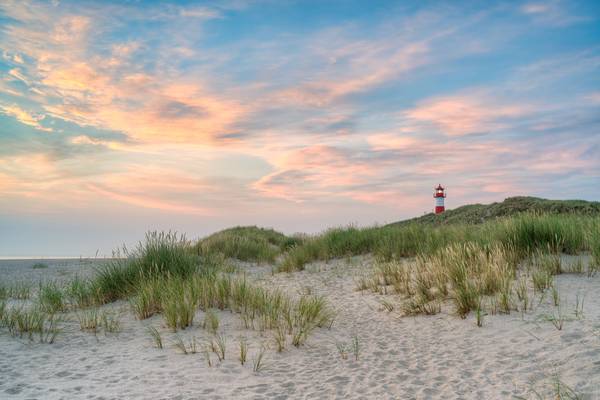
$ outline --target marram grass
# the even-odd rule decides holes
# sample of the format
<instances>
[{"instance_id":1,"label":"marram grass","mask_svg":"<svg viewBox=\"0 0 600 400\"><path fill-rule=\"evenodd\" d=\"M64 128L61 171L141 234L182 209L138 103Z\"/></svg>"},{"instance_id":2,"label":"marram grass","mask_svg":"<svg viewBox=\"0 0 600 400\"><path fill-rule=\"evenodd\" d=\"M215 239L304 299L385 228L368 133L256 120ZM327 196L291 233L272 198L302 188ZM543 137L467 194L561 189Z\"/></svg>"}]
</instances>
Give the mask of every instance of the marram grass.
<instances>
[{"instance_id":1,"label":"marram grass","mask_svg":"<svg viewBox=\"0 0 600 400\"><path fill-rule=\"evenodd\" d=\"M303 269L306 264L315 261L371 253L381 259L388 260L431 254L454 243L472 242L485 246L497 245L512 249L515 258L522 258L538 250L573 254L590 249L595 256L596 263L600 265L600 233L596 233L600 225L600 217L593 217L567 214L559 215L525 213L514 216L488 221L482 224L460 224L436 226L412 223L379 227L359 228L352 226L345 228L335 228L318 235L308 237L285 253L279 267L280 271L290 272Z\"/></svg>"}]
</instances>

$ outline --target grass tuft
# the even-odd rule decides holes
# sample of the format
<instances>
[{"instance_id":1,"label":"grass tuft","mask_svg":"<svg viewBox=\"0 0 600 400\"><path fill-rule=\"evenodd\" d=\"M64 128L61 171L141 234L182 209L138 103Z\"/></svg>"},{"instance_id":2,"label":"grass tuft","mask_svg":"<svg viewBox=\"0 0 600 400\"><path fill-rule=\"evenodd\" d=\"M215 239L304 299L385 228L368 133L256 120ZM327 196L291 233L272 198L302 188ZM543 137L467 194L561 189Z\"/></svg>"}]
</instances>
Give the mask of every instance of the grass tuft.
<instances>
[{"instance_id":1,"label":"grass tuft","mask_svg":"<svg viewBox=\"0 0 600 400\"><path fill-rule=\"evenodd\" d=\"M154 327L148 327L147 330L153 342L155 347L158 349L163 349L163 344L162 337L159 331Z\"/></svg>"}]
</instances>

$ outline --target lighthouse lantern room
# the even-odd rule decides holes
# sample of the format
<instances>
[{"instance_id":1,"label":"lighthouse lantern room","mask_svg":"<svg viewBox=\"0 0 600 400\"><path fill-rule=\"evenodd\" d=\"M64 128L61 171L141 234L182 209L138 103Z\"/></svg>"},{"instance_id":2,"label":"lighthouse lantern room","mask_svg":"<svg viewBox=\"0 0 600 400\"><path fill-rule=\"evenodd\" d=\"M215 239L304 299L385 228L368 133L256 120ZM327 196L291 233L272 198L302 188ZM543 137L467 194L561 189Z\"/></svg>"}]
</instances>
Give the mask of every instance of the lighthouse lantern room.
<instances>
[{"instance_id":1,"label":"lighthouse lantern room","mask_svg":"<svg viewBox=\"0 0 600 400\"><path fill-rule=\"evenodd\" d=\"M446 196L445 190L446 189L439 184L436 188L434 188L434 192L433 196L435 200L435 214L439 214L445 211L444 200Z\"/></svg>"}]
</instances>

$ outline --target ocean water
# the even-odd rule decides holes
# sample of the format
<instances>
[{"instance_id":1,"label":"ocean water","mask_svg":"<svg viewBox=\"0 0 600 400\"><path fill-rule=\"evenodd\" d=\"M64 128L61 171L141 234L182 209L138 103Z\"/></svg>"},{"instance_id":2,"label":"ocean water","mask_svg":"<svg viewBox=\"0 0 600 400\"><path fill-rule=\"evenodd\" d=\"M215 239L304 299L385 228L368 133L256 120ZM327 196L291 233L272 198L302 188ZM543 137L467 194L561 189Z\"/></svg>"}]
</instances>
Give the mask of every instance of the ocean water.
<instances>
[{"instance_id":1,"label":"ocean water","mask_svg":"<svg viewBox=\"0 0 600 400\"><path fill-rule=\"evenodd\" d=\"M24 282L33 284L43 281L51 280L59 282L63 281L67 281L77 276L84 278L92 276L95 272L96 268L110 260L103 258L18 258L7 259L0 259L0 284L9 284L15 282Z\"/></svg>"}]
</instances>

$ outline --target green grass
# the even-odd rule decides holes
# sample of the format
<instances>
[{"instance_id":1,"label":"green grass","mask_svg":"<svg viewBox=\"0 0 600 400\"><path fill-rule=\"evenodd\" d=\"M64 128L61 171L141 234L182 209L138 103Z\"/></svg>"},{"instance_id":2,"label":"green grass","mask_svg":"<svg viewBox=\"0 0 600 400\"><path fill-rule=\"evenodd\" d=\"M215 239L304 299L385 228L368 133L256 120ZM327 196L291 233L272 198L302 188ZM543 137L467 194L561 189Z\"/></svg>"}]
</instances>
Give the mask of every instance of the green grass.
<instances>
[{"instance_id":1,"label":"green grass","mask_svg":"<svg viewBox=\"0 0 600 400\"><path fill-rule=\"evenodd\" d=\"M184 329L192 325L194 318L198 299L193 293L186 281L180 278L174 278L167 280L164 286L161 306L164 319L167 326L175 332L179 329Z\"/></svg>"},{"instance_id":2,"label":"green grass","mask_svg":"<svg viewBox=\"0 0 600 400\"><path fill-rule=\"evenodd\" d=\"M39 304L42 310L48 313L53 313L65 311L67 307L63 291L56 282L40 282L39 286L38 299Z\"/></svg>"},{"instance_id":3,"label":"green grass","mask_svg":"<svg viewBox=\"0 0 600 400\"><path fill-rule=\"evenodd\" d=\"M81 311L76 314L76 317L79 322L80 330L90 332L97 334L99 329L101 326L101 314L98 308L90 308Z\"/></svg>"},{"instance_id":4,"label":"green grass","mask_svg":"<svg viewBox=\"0 0 600 400\"><path fill-rule=\"evenodd\" d=\"M159 331L154 327L148 327L147 330L153 342L155 347L158 349L163 349L163 344L162 337Z\"/></svg>"},{"instance_id":5,"label":"green grass","mask_svg":"<svg viewBox=\"0 0 600 400\"><path fill-rule=\"evenodd\" d=\"M163 311L163 307L162 303L165 291L165 281L157 276L143 280L139 285L135 295L130 300L130 305L133 312L138 319L143 320Z\"/></svg>"},{"instance_id":6,"label":"green grass","mask_svg":"<svg viewBox=\"0 0 600 400\"><path fill-rule=\"evenodd\" d=\"M36 339L41 343L54 343L61 330L59 326L61 319L54 314L46 313L38 307L27 308L19 307L7 308L5 303L0 303L0 327L6 328L11 335L21 338L27 338L32 341Z\"/></svg>"},{"instance_id":7,"label":"green grass","mask_svg":"<svg viewBox=\"0 0 600 400\"><path fill-rule=\"evenodd\" d=\"M99 304L100 297L98 294L99 290L94 281L83 279L77 276L67 284L64 290L67 300L72 308L78 309L90 307Z\"/></svg>"},{"instance_id":8,"label":"green grass","mask_svg":"<svg viewBox=\"0 0 600 400\"><path fill-rule=\"evenodd\" d=\"M171 232L148 232L144 241L139 243L137 247L131 251L125 249L121 252L117 252L113 258L106 264L98 269L96 277L92 283L100 302L105 303L133 295L141 282L151 278L172 277L189 277L197 271L199 264L199 257L193 254L190 243L183 237Z\"/></svg>"},{"instance_id":9,"label":"green grass","mask_svg":"<svg viewBox=\"0 0 600 400\"><path fill-rule=\"evenodd\" d=\"M48 267L49 266L45 263L41 262L36 262L32 267L32 269L47 269Z\"/></svg>"},{"instance_id":10,"label":"green grass","mask_svg":"<svg viewBox=\"0 0 600 400\"><path fill-rule=\"evenodd\" d=\"M308 237L300 244L293 247L284 254L278 270L284 272L290 272L303 269L306 264L315 261L372 253L381 260L390 260L431 254L454 243L464 243L471 242L483 246L501 245L512 250L514 262L538 251L554 253L560 252L575 254L589 249L600 262L600 235L594 232L600 224L600 216L593 217L577 215L561 215L525 213L474 225L464 224L440 225L432 225L412 223L363 228L350 227L330 229L321 234Z\"/></svg>"},{"instance_id":11,"label":"green grass","mask_svg":"<svg viewBox=\"0 0 600 400\"><path fill-rule=\"evenodd\" d=\"M592 260L588 269L588 276L593 276L596 272L600 271L600 221L597 219L592 223L591 228L588 233L588 239L590 250L591 250Z\"/></svg>"},{"instance_id":12,"label":"green grass","mask_svg":"<svg viewBox=\"0 0 600 400\"><path fill-rule=\"evenodd\" d=\"M266 352L266 348L262 345L253 359L253 371L256 373L260 372L264 367L264 362L263 360Z\"/></svg>"},{"instance_id":13,"label":"green grass","mask_svg":"<svg viewBox=\"0 0 600 400\"><path fill-rule=\"evenodd\" d=\"M232 258L244 261L265 262L274 262L277 256L291 247L300 243L300 239L286 236L279 232L270 229L260 228L253 226L247 227L235 227L218 232L203 239L198 242L195 247L199 255L204 255L219 254L227 258Z\"/></svg>"},{"instance_id":14,"label":"green grass","mask_svg":"<svg viewBox=\"0 0 600 400\"><path fill-rule=\"evenodd\" d=\"M501 202L484 205L482 204L474 204L462 206L455 209L447 210L443 213L439 214L435 214L431 213L423 216L390 224L395 225L417 224L424 225L477 224L513 216L523 213L539 213L560 215L598 216L600 213L600 202L592 202L580 200L550 200L533 197L519 196L508 198Z\"/></svg>"},{"instance_id":15,"label":"green grass","mask_svg":"<svg viewBox=\"0 0 600 400\"><path fill-rule=\"evenodd\" d=\"M242 366L246 363L248 350L248 344L246 339L244 338L240 338L239 341L239 350L238 359L240 363Z\"/></svg>"},{"instance_id":16,"label":"green grass","mask_svg":"<svg viewBox=\"0 0 600 400\"><path fill-rule=\"evenodd\" d=\"M15 282L11 284L6 286L2 285L0 289L0 298L10 298L18 300L26 300L30 298L31 292L31 285L26 282Z\"/></svg>"},{"instance_id":17,"label":"green grass","mask_svg":"<svg viewBox=\"0 0 600 400\"><path fill-rule=\"evenodd\" d=\"M217 314L211 310L207 310L205 314L205 315L202 327L213 334L216 334L218 330L219 326L219 320Z\"/></svg>"}]
</instances>

